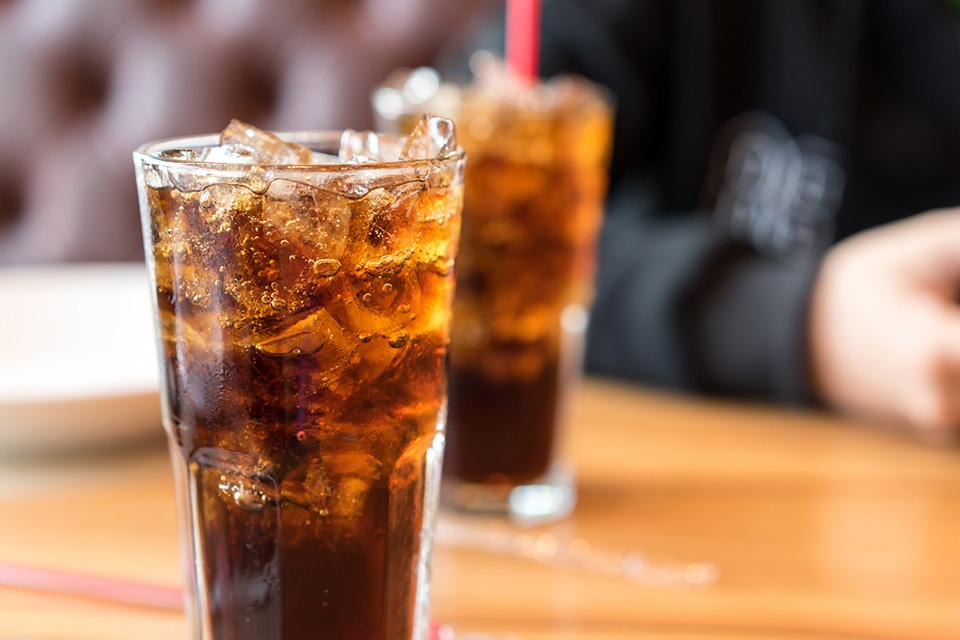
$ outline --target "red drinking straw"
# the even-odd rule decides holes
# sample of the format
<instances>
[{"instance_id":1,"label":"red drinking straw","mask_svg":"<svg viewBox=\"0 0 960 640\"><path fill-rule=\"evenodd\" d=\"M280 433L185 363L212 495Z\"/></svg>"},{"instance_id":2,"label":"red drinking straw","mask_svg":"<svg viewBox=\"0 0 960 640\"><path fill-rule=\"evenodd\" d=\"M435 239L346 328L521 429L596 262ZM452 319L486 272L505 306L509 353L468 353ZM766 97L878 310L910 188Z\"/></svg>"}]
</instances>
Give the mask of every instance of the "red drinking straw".
<instances>
[{"instance_id":1,"label":"red drinking straw","mask_svg":"<svg viewBox=\"0 0 960 640\"><path fill-rule=\"evenodd\" d=\"M4 563L0 563L0 587L12 587L111 602L137 607L173 611L181 611L183 607L183 593L179 588L156 585L67 571Z\"/></svg>"},{"instance_id":2,"label":"red drinking straw","mask_svg":"<svg viewBox=\"0 0 960 640\"><path fill-rule=\"evenodd\" d=\"M536 81L539 71L540 9L540 0L507 0L506 41L506 57L509 68L519 77L531 83Z\"/></svg>"},{"instance_id":3,"label":"red drinking straw","mask_svg":"<svg viewBox=\"0 0 960 640\"><path fill-rule=\"evenodd\" d=\"M77 572L43 568L0 562L0 587L15 588L115 603L134 607L176 612L183 611L184 598L183 593L179 588L91 575ZM430 624L429 640L449 640L454 637L453 630L447 625L434 622Z\"/></svg>"}]
</instances>

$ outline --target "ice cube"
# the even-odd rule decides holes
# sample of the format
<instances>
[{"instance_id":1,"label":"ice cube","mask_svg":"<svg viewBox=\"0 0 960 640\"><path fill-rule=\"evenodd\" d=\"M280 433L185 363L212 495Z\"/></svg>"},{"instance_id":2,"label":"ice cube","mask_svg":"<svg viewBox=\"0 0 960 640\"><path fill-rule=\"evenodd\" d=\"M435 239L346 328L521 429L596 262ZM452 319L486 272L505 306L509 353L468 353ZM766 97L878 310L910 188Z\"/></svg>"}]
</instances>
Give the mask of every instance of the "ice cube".
<instances>
[{"instance_id":1,"label":"ice cube","mask_svg":"<svg viewBox=\"0 0 960 640\"><path fill-rule=\"evenodd\" d=\"M371 488L380 484L385 471L381 462L372 456L361 452L337 452L323 456L324 465L335 486L332 491L330 510L332 515L345 518L353 518L361 515L366 504L366 497Z\"/></svg>"},{"instance_id":2,"label":"ice cube","mask_svg":"<svg viewBox=\"0 0 960 640\"><path fill-rule=\"evenodd\" d=\"M248 453L240 453L215 448L205 447L197 450L193 455L191 461L197 465L206 482L205 490L215 489L223 499L246 511L258 512L275 503L280 494L277 479L264 471L262 461L258 456Z\"/></svg>"},{"instance_id":3,"label":"ice cube","mask_svg":"<svg viewBox=\"0 0 960 640\"><path fill-rule=\"evenodd\" d=\"M346 366L359 345L359 341L352 333L346 331L325 309L316 309L307 316L285 327L258 334L253 337L255 350L267 356L299 358L303 356L311 358L315 367L323 376L332 379Z\"/></svg>"},{"instance_id":4,"label":"ice cube","mask_svg":"<svg viewBox=\"0 0 960 640\"><path fill-rule=\"evenodd\" d=\"M263 164L310 164L312 160L312 151L304 146L284 141L274 134L257 128L234 118L221 134L219 151L212 149L207 152L208 157L212 153L216 156L235 159L222 161L237 163L240 158L246 158L248 153L251 160L240 163L248 164L252 162Z\"/></svg>"},{"instance_id":5,"label":"ice cube","mask_svg":"<svg viewBox=\"0 0 960 640\"><path fill-rule=\"evenodd\" d=\"M208 233L222 233L230 231L235 219L246 214L255 213L259 208L259 197L244 186L226 183L208 185L198 196L198 211L204 224L203 232Z\"/></svg>"},{"instance_id":6,"label":"ice cube","mask_svg":"<svg viewBox=\"0 0 960 640\"><path fill-rule=\"evenodd\" d=\"M230 164L252 164L256 162L253 152L247 147L236 144L228 144L206 149L203 153L201 157L204 162Z\"/></svg>"},{"instance_id":7,"label":"ice cube","mask_svg":"<svg viewBox=\"0 0 960 640\"><path fill-rule=\"evenodd\" d=\"M404 256L394 260L390 267L396 271L391 275L377 276L365 281L358 281L352 292L355 298L346 300L344 304L331 310L344 326L362 336L382 336L391 337L400 332L416 318L416 313L421 303L421 289L416 270L409 260Z\"/></svg>"},{"instance_id":8,"label":"ice cube","mask_svg":"<svg viewBox=\"0 0 960 640\"><path fill-rule=\"evenodd\" d=\"M380 160L380 143L378 135L371 131L356 131L348 129L342 133L339 149L339 159L343 162L371 162Z\"/></svg>"},{"instance_id":9,"label":"ice cube","mask_svg":"<svg viewBox=\"0 0 960 640\"><path fill-rule=\"evenodd\" d=\"M382 483L385 471L382 464L375 458L367 454L358 452L332 452L323 454L320 458L310 460L289 472L284 478L281 487L281 495L285 503L299 506L322 516L330 515L341 518L354 518L362 514L366 503L366 497L371 488ZM305 432L304 439L319 438L322 447L328 443L324 441L322 433Z\"/></svg>"},{"instance_id":10,"label":"ice cube","mask_svg":"<svg viewBox=\"0 0 960 640\"><path fill-rule=\"evenodd\" d=\"M354 163L396 161L399 157L402 141L393 136L379 136L375 132L363 131L345 130L341 137L339 152L339 161Z\"/></svg>"},{"instance_id":11,"label":"ice cube","mask_svg":"<svg viewBox=\"0 0 960 640\"><path fill-rule=\"evenodd\" d=\"M158 155L161 159L174 161L187 162L195 161L200 159L200 155L196 150L190 149L168 149L158 153Z\"/></svg>"},{"instance_id":12,"label":"ice cube","mask_svg":"<svg viewBox=\"0 0 960 640\"><path fill-rule=\"evenodd\" d=\"M284 478L281 485L281 495L284 502L288 504L294 504L322 516L327 515L331 492L330 481L320 459L308 461L290 471ZM311 436L306 432L302 432L305 439Z\"/></svg>"},{"instance_id":13,"label":"ice cube","mask_svg":"<svg viewBox=\"0 0 960 640\"><path fill-rule=\"evenodd\" d=\"M337 164L342 162L339 156L316 151L311 151L311 164Z\"/></svg>"},{"instance_id":14,"label":"ice cube","mask_svg":"<svg viewBox=\"0 0 960 640\"><path fill-rule=\"evenodd\" d=\"M399 160L417 160L443 158L456 150L457 146L454 123L450 119L426 113L420 120L407 138L399 154Z\"/></svg>"}]
</instances>

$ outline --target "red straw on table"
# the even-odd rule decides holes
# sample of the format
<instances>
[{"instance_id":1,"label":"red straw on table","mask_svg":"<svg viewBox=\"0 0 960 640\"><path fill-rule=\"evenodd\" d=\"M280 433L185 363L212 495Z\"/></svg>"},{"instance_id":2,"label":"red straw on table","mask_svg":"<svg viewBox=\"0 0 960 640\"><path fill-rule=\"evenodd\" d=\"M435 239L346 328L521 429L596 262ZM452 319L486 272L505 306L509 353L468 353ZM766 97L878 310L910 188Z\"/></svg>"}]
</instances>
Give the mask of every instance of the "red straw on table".
<instances>
[{"instance_id":1,"label":"red straw on table","mask_svg":"<svg viewBox=\"0 0 960 640\"><path fill-rule=\"evenodd\" d=\"M135 607L177 612L183 611L183 593L179 588L91 575L77 572L42 568L8 563L0 563L0 587L15 588L115 603ZM434 622L430 625L429 640L449 640L455 636L450 626Z\"/></svg>"},{"instance_id":2,"label":"red straw on table","mask_svg":"<svg viewBox=\"0 0 960 640\"><path fill-rule=\"evenodd\" d=\"M506 53L507 63L511 70L519 77L531 83L536 81L539 71L540 11L540 0L507 0L506 41Z\"/></svg>"},{"instance_id":3,"label":"red straw on table","mask_svg":"<svg viewBox=\"0 0 960 640\"><path fill-rule=\"evenodd\" d=\"M171 611L180 611L183 607L183 592L178 588L137 582L67 571L4 563L0 563L0 586L17 588L118 603L130 606Z\"/></svg>"}]
</instances>

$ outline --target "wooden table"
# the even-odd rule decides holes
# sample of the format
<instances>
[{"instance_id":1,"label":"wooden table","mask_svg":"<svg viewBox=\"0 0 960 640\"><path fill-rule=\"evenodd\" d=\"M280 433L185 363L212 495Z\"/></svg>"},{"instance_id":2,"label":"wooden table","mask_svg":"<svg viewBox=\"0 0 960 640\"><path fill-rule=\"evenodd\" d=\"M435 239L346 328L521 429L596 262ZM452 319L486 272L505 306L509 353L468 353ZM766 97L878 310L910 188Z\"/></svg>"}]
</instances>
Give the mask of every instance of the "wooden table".
<instances>
[{"instance_id":1,"label":"wooden table","mask_svg":"<svg viewBox=\"0 0 960 640\"><path fill-rule=\"evenodd\" d=\"M434 574L434 616L455 626L524 638L590 638L605 640L641 638L803 639L812 638L943 639L960 637L960 452L931 449L894 434L824 416L671 396L616 384L588 382L580 400L572 447L581 487L581 502L573 519L538 531L562 539L580 538L605 549L640 552L653 559L715 562L719 576L712 586L693 588L646 588L619 577L586 573L464 549L438 548ZM52 465L6 461L0 468L0 559L176 585L179 577L171 483L163 450ZM179 615L0 588L0 639L81 640L186 638L185 624Z\"/></svg>"}]
</instances>

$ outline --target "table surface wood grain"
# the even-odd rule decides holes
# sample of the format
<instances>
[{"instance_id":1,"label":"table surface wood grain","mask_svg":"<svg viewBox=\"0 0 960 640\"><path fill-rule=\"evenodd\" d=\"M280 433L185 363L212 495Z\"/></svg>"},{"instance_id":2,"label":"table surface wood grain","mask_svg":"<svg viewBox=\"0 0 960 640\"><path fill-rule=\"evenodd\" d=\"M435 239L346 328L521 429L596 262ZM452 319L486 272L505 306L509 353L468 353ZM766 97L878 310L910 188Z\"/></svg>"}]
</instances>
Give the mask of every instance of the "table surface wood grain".
<instances>
[{"instance_id":1,"label":"table surface wood grain","mask_svg":"<svg viewBox=\"0 0 960 640\"><path fill-rule=\"evenodd\" d=\"M580 392L569 447L580 483L580 502L573 519L528 532L561 541L586 540L593 548L638 554L657 562L712 562L717 581L705 587L645 586L617 576L492 555L480 550L439 546L434 563L434 617L458 628L514 638L669 639L949 639L960 638L960 451L930 448L892 431L824 415L669 395L622 384L592 380ZM180 582L171 480L164 450L160 446L78 459L0 461L0 560L172 585ZM186 638L186 626L180 615L0 587L0 640L109 640Z\"/></svg>"}]
</instances>

